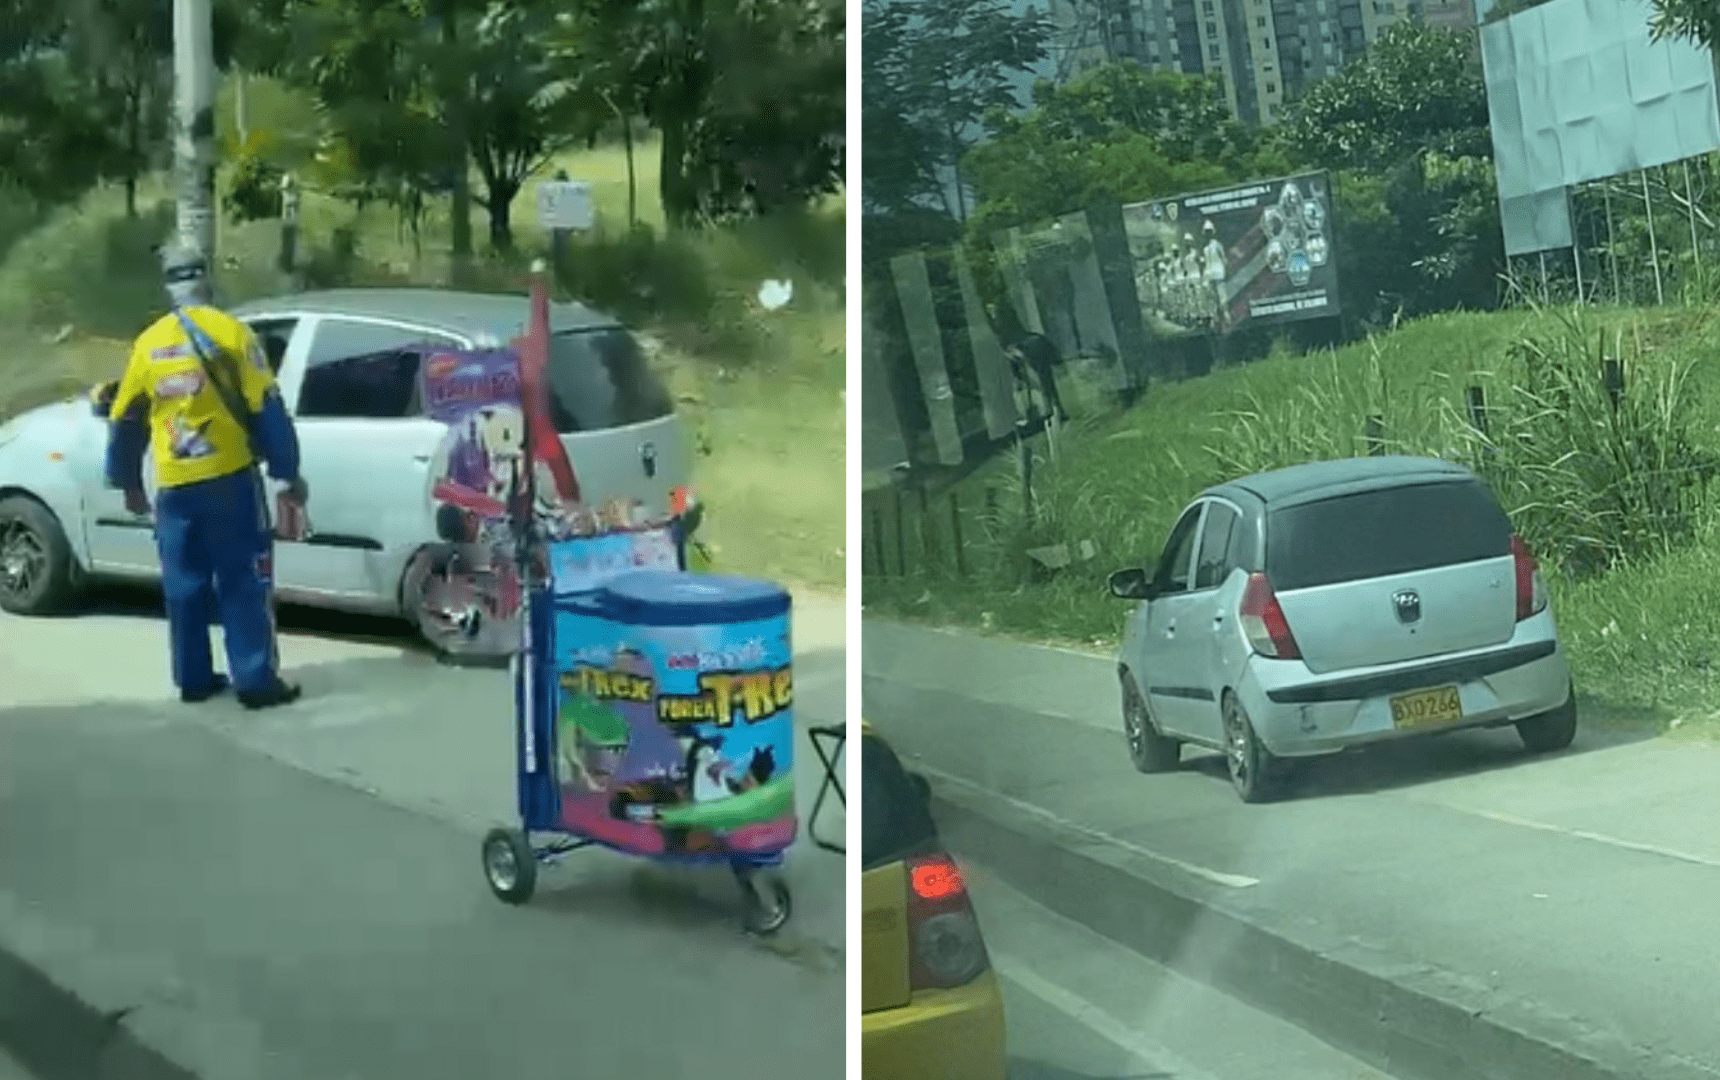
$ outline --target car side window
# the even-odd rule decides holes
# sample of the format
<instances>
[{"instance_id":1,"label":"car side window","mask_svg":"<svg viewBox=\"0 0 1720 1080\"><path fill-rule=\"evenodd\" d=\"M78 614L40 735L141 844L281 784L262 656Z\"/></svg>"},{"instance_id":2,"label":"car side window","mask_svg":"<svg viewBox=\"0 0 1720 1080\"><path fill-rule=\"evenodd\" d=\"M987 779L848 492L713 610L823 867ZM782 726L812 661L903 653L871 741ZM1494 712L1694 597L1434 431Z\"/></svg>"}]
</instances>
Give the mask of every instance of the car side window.
<instances>
[{"instance_id":1,"label":"car side window","mask_svg":"<svg viewBox=\"0 0 1720 1080\"><path fill-rule=\"evenodd\" d=\"M299 395L298 417L398 419L420 413L418 385L420 363L430 351L460 347L460 343L446 335L416 328L335 318L324 320L317 325Z\"/></svg>"},{"instance_id":2,"label":"car side window","mask_svg":"<svg viewBox=\"0 0 1720 1080\"><path fill-rule=\"evenodd\" d=\"M1229 558L1233 530L1237 527L1239 515L1231 506L1215 501L1211 505L1202 529L1199 555L1196 566L1195 589L1215 588L1222 583L1232 567Z\"/></svg>"},{"instance_id":3,"label":"car side window","mask_svg":"<svg viewBox=\"0 0 1720 1080\"><path fill-rule=\"evenodd\" d=\"M1187 591L1189 584L1190 563L1203 504L1199 504L1187 510L1172 530L1154 577L1162 595Z\"/></svg>"},{"instance_id":4,"label":"car side window","mask_svg":"<svg viewBox=\"0 0 1720 1080\"><path fill-rule=\"evenodd\" d=\"M273 374L278 376L291 340L300 320L296 317L280 318L260 318L247 323L263 350Z\"/></svg>"}]
</instances>

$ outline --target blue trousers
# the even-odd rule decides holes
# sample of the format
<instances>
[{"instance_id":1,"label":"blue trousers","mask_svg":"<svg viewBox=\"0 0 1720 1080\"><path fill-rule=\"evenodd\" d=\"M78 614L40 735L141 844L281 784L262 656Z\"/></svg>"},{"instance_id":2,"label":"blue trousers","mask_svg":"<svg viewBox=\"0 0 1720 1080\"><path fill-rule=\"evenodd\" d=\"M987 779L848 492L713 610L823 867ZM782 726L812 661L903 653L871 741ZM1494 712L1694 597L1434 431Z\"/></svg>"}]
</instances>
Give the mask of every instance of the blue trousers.
<instances>
[{"instance_id":1,"label":"blue trousers","mask_svg":"<svg viewBox=\"0 0 1720 1080\"><path fill-rule=\"evenodd\" d=\"M263 691L275 684L278 662L273 604L272 561L273 542L263 483L256 469L249 468L211 480L158 491L155 510L157 546L161 562L174 683L181 689L196 691L208 688L214 677L210 636L211 616L217 609L224 630L229 675L237 691Z\"/></svg>"}]
</instances>

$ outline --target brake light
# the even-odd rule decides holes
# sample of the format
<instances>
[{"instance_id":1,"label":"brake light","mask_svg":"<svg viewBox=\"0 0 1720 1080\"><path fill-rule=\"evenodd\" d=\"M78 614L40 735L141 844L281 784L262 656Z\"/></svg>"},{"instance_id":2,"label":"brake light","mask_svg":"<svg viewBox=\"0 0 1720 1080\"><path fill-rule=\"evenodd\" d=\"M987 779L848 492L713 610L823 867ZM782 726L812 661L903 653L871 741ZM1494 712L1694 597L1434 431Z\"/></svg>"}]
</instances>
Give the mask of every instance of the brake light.
<instances>
[{"instance_id":1,"label":"brake light","mask_svg":"<svg viewBox=\"0 0 1720 1080\"><path fill-rule=\"evenodd\" d=\"M905 862L908 873L907 915L911 957L911 986L913 990L954 988L968 984L989 968L989 959L960 870L947 854L912 857Z\"/></svg>"},{"instance_id":2,"label":"brake light","mask_svg":"<svg viewBox=\"0 0 1720 1080\"><path fill-rule=\"evenodd\" d=\"M1547 607L1548 599L1543 579L1530 549L1520 536L1512 535L1511 540L1511 551L1514 559L1516 604L1516 619L1521 621L1539 613Z\"/></svg>"},{"instance_id":3,"label":"brake light","mask_svg":"<svg viewBox=\"0 0 1720 1080\"><path fill-rule=\"evenodd\" d=\"M1280 659L1300 659L1301 653L1269 579L1264 573L1254 573L1247 579L1239 609L1239 621L1252 648L1260 655Z\"/></svg>"}]
</instances>

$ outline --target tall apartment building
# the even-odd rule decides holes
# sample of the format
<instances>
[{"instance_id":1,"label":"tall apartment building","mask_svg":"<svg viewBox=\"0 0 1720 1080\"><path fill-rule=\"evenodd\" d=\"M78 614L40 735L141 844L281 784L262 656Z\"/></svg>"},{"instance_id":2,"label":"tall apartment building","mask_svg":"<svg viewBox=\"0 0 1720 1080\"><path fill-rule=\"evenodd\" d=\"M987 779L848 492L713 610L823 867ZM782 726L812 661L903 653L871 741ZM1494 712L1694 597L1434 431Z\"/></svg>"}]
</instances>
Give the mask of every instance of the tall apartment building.
<instances>
[{"instance_id":1,"label":"tall apartment building","mask_svg":"<svg viewBox=\"0 0 1720 1080\"><path fill-rule=\"evenodd\" d=\"M1270 124L1278 119L1285 106L1306 84L1335 73L1346 61L1361 54L1386 28L1402 20L1423 18L1423 4L1436 5L1445 22L1462 18L1457 9L1466 7L1473 27L1473 0L1054 0L1051 10L1059 32L1054 52L1060 81L1101 63L1131 58L1150 69L1219 76L1233 114L1247 124Z\"/></svg>"}]
</instances>

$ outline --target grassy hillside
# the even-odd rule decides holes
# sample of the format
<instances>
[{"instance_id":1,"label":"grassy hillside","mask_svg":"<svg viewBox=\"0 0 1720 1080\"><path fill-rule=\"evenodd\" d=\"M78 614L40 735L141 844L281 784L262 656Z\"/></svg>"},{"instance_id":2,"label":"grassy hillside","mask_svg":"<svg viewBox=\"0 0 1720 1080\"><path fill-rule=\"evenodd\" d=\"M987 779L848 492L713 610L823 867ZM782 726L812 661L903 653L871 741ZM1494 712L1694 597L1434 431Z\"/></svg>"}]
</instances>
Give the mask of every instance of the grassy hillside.
<instances>
[{"instance_id":1,"label":"grassy hillside","mask_svg":"<svg viewBox=\"0 0 1720 1080\"><path fill-rule=\"evenodd\" d=\"M652 232L628 229L626 163L620 147L567 155L553 165L593 184L599 226L574 244L575 275L585 295L647 333L702 446L694 477L711 509L708 525L725 568L834 591L843 586L845 312L842 274L845 206L840 198L796 219L666 238L656 191L656 147L647 141L636 152L639 216ZM0 418L118 373L129 338L163 309L156 264L149 250L172 230L172 207L162 178L152 178L143 188L138 218L127 219L118 190L99 189L22 236L0 258ZM446 204L412 230L386 206L359 211L320 192L307 189L301 205L301 258L312 284L447 284L451 278ZM275 270L278 222L221 222L218 244L221 293L232 301L289 291L294 283ZM535 191L536 177L515 205L517 251L507 256L480 255L470 286L491 291L524 291L529 260L548 251L548 239L532 224ZM790 278L796 288L787 308L765 312L753 298L765 278ZM286 118L292 102L271 100L266 85L252 88L253 112ZM475 208L472 231L481 253L488 245L487 218Z\"/></svg>"},{"instance_id":2,"label":"grassy hillside","mask_svg":"<svg viewBox=\"0 0 1720 1080\"><path fill-rule=\"evenodd\" d=\"M1671 724L1720 716L1706 694L1720 644L1720 502L1706 498L1720 444L1720 376L1712 359L1720 334L1704 310L1660 309L1442 315L1339 351L1300 357L1282 355L1196 380L1153 388L1134 410L1071 424L1052 453L1042 440L1035 446L1035 521L1025 520L1017 463L1005 454L957 487L967 577L955 572L947 500L934 500L932 515L906 514L909 576L868 574L864 599L869 610L1099 648L1113 646L1125 611L1103 586L1108 571L1152 560L1180 509L1203 487L1233 476L1297 462L1367 453L1368 416L1380 417L1387 451L1440 456L1481 466L1548 569L1555 608L1585 698L1614 716ZM1087 540L1097 556L1053 573L1028 558L1027 549L1061 543L1076 551ZM1601 381L1602 357L1623 356L1627 390L1615 410ZM1468 421L1465 388L1480 385L1489 407L1485 437ZM866 529L881 528L893 572L895 539L887 508Z\"/></svg>"}]
</instances>

